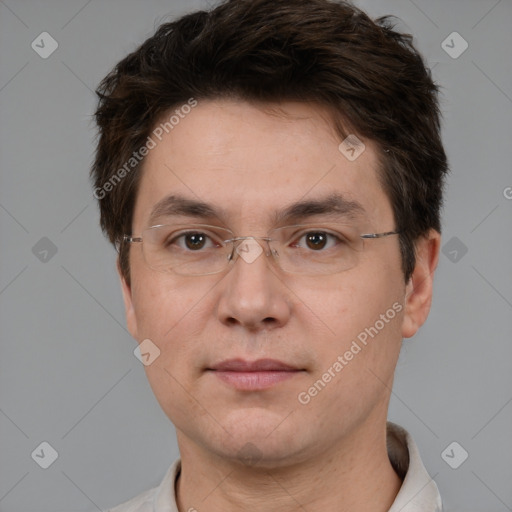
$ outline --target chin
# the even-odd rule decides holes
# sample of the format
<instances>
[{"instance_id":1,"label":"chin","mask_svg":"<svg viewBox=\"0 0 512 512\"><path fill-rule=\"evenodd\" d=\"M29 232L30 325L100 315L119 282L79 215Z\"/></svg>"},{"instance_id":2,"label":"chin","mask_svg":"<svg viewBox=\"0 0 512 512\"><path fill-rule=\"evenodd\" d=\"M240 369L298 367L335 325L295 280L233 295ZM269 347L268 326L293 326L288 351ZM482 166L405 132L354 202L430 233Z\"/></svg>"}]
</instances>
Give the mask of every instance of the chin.
<instances>
[{"instance_id":1,"label":"chin","mask_svg":"<svg viewBox=\"0 0 512 512\"><path fill-rule=\"evenodd\" d=\"M300 454L304 450L297 446L285 445L280 441L276 442L272 442L268 439L254 442L250 440L244 439L235 444L234 441L231 445L222 447L216 451L218 456L249 468L260 468L266 470L288 466L295 463L299 464L302 460ZM297 439L294 444L297 444Z\"/></svg>"},{"instance_id":2,"label":"chin","mask_svg":"<svg viewBox=\"0 0 512 512\"><path fill-rule=\"evenodd\" d=\"M298 462L300 453L304 452L307 441L300 431L300 426L293 424L292 415L287 420L285 415L281 415L265 410L255 408L238 410L224 417L223 424L230 435L226 434L214 450L220 456L239 462L248 466L266 468L284 466L297 457Z\"/></svg>"}]
</instances>

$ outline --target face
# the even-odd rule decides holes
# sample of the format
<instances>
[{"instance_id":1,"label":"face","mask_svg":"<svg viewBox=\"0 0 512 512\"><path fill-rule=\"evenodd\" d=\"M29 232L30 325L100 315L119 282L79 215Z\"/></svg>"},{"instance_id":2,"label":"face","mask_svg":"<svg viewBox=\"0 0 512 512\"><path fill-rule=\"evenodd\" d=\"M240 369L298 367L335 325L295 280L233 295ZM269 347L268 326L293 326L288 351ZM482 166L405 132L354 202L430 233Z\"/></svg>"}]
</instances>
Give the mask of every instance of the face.
<instances>
[{"instance_id":1,"label":"face","mask_svg":"<svg viewBox=\"0 0 512 512\"><path fill-rule=\"evenodd\" d=\"M227 459L244 459L249 449L262 465L272 466L309 459L337 445L357 430L385 419L393 373L403 336L411 336L425 318L430 304L430 291L404 282L397 235L366 241L354 267L332 275L307 276L283 273L264 252L251 262L240 257L226 270L215 275L187 276L157 271L147 266L139 243L130 248L131 286L122 280L129 331L139 343L149 338L161 353L145 370L157 400L177 429L180 449L187 447ZM304 218L282 219L279 225L311 223L331 229L348 221L362 233L387 232L395 228L391 205L378 180L376 147L365 139L366 149L352 162L342 153L327 114L320 108L297 103L279 104L285 116L241 101L201 101L147 154L134 211L133 234L138 237L147 226L171 222L211 224L230 229L237 236L265 236L275 226L272 215L298 201L321 200L334 193L361 207L355 212L337 217L321 214ZM219 213L214 217L164 216L149 220L155 205L170 195L206 202ZM427 250L423 258L420 250L418 268L435 267L435 251ZM242 365L265 359L275 362L250 375ZM292 371L280 371L277 361ZM236 359L238 366L225 363Z\"/></svg>"}]
</instances>

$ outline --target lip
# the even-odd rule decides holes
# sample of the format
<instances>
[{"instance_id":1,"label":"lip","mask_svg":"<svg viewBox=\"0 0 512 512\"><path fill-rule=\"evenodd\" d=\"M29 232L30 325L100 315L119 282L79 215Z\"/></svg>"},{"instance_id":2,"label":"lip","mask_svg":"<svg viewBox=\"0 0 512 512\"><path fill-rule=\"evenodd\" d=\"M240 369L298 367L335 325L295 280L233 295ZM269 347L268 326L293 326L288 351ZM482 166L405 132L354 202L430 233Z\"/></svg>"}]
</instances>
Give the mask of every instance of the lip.
<instances>
[{"instance_id":1,"label":"lip","mask_svg":"<svg viewBox=\"0 0 512 512\"><path fill-rule=\"evenodd\" d=\"M235 389L247 391L254 391L267 389L274 386L279 383L289 379L303 371L303 370L274 359L262 359L251 362L240 359L230 359L217 364L207 370L211 372L222 381Z\"/></svg>"},{"instance_id":2,"label":"lip","mask_svg":"<svg viewBox=\"0 0 512 512\"><path fill-rule=\"evenodd\" d=\"M289 371L296 371L300 370L281 361L272 359L260 359L252 362L236 358L238 359L231 359L223 361L213 366L210 370L220 371L241 372Z\"/></svg>"}]
</instances>

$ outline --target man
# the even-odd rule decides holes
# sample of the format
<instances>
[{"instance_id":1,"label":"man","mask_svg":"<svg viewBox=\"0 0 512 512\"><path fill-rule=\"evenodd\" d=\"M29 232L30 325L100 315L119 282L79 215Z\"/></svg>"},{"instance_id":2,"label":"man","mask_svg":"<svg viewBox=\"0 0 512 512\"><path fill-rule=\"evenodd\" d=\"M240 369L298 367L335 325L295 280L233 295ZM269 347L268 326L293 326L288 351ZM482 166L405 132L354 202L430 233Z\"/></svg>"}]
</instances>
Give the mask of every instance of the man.
<instances>
[{"instance_id":1,"label":"man","mask_svg":"<svg viewBox=\"0 0 512 512\"><path fill-rule=\"evenodd\" d=\"M118 269L122 284L128 328L138 343L149 381L159 403L176 428L180 458L172 464L159 487L146 492L111 510L118 512L253 511L422 512L442 510L436 483L428 476L411 435L386 419L394 371L403 338L412 337L428 316L440 243L440 211L447 161L439 136L437 88L409 36L395 32L387 18L374 21L349 3L320 0L230 0L207 12L197 12L161 26L140 48L120 62L98 87L100 102L96 115L100 136L92 173L104 231L119 250Z\"/></svg>"}]
</instances>

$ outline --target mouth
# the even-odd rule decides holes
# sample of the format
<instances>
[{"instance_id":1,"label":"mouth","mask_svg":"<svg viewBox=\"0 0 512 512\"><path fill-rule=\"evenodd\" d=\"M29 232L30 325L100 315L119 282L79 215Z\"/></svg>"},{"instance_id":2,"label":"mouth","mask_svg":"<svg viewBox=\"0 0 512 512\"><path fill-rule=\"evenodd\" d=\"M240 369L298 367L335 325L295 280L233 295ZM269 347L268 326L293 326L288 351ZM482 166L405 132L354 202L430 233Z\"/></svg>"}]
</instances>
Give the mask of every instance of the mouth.
<instances>
[{"instance_id":1,"label":"mouth","mask_svg":"<svg viewBox=\"0 0 512 512\"><path fill-rule=\"evenodd\" d=\"M240 359L229 359L206 369L226 384L239 390L248 391L254 391L267 389L292 378L303 372L304 370L274 359L262 359L251 362Z\"/></svg>"}]
</instances>

